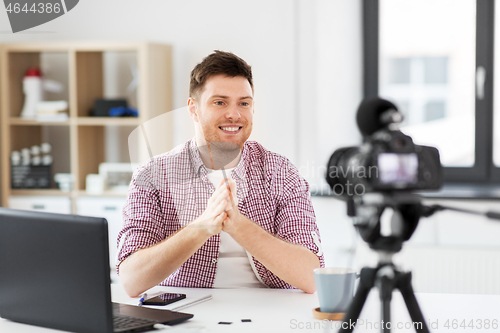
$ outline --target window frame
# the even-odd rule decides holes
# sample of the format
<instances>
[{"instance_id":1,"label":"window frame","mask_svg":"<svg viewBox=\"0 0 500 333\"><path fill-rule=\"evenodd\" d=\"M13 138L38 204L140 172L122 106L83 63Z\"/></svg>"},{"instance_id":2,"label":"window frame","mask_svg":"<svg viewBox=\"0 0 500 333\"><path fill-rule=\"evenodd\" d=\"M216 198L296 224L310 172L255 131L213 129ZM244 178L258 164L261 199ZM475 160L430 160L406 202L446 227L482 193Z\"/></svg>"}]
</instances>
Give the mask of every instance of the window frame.
<instances>
[{"instance_id":1,"label":"window frame","mask_svg":"<svg viewBox=\"0 0 500 333\"><path fill-rule=\"evenodd\" d=\"M443 171L445 184L461 183L466 184L483 184L500 183L500 168L493 164L493 121L494 47L494 0L476 1L476 71L481 65L486 71L486 77L484 85L484 98L480 99L475 92L475 158L473 167L443 167ZM379 80L379 21L380 17L379 6L379 0L363 0L362 6L363 26L363 97L378 96Z\"/></svg>"}]
</instances>

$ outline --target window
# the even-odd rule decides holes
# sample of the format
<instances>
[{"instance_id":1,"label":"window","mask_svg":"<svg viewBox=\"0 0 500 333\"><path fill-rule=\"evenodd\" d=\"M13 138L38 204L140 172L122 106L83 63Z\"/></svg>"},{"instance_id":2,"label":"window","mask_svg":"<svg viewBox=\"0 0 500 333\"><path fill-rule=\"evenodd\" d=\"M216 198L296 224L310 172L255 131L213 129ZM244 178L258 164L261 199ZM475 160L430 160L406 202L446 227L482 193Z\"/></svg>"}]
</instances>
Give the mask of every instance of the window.
<instances>
[{"instance_id":1,"label":"window","mask_svg":"<svg viewBox=\"0 0 500 333\"><path fill-rule=\"evenodd\" d=\"M383 97L391 100L399 106L399 110L404 114L405 118L403 125L408 126L427 122L445 117L445 111L447 103L449 86L448 87L447 66L448 57L385 57L382 61L386 63L381 66L380 95Z\"/></svg>"},{"instance_id":2,"label":"window","mask_svg":"<svg viewBox=\"0 0 500 333\"><path fill-rule=\"evenodd\" d=\"M494 49L500 47L500 27L494 25L495 12L500 15L500 9L494 8L494 0L372 0L363 0L364 90L364 96L378 95L395 103L405 117L400 130L411 136L416 144L434 146L439 149L446 182L458 182L491 183L500 181L500 119L500 102L494 103L493 84L495 79L495 96L500 96L500 83L498 74L493 75ZM500 48L494 57L500 61Z\"/></svg>"}]
</instances>

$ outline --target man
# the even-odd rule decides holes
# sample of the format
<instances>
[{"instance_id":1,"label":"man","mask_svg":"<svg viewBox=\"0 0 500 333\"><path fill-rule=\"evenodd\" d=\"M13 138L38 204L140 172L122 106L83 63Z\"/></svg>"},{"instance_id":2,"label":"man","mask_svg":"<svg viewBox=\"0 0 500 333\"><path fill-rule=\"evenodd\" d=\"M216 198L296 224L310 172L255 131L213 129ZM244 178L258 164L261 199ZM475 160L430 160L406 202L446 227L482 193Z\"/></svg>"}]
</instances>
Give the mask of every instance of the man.
<instances>
[{"instance_id":1,"label":"man","mask_svg":"<svg viewBox=\"0 0 500 333\"><path fill-rule=\"evenodd\" d=\"M195 126L195 138L167 153L155 157L136 171L130 186L124 213L124 226L118 237L119 244L118 267L122 284L129 296L135 296L156 285L191 287L248 287L299 288L308 293L315 292L313 269L324 265L319 236L307 182L298 174L298 170L284 157L268 151L258 143L247 141L252 131L254 108L252 71L245 61L231 53L215 51L194 68L191 74L190 94L188 109Z\"/></svg>"}]
</instances>

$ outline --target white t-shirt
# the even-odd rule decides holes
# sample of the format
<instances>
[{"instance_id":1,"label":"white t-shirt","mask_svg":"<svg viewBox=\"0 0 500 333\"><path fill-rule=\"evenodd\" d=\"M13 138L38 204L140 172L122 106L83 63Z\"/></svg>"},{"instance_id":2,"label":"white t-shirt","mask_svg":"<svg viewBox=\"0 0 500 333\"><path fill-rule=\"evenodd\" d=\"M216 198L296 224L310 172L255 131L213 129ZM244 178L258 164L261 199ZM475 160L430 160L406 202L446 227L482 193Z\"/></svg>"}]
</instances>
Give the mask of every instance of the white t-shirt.
<instances>
[{"instance_id":1,"label":"white t-shirt","mask_svg":"<svg viewBox=\"0 0 500 333\"><path fill-rule=\"evenodd\" d=\"M258 274L254 269L252 257L227 233L221 230L220 238L219 258L217 264L217 269L214 284L214 288L259 288L266 286L260 282ZM222 170L214 170L208 169L208 178L216 188L224 177ZM230 178L233 169L225 169L226 176Z\"/></svg>"}]
</instances>

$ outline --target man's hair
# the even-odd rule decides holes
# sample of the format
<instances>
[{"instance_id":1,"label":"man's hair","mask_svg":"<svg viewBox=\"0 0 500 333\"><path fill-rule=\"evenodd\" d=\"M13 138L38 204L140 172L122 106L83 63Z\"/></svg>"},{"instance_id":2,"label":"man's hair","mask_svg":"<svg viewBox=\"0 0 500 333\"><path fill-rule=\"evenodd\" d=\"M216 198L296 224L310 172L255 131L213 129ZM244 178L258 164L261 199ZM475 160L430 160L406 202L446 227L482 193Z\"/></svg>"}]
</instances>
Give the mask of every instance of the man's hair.
<instances>
[{"instance_id":1,"label":"man's hair","mask_svg":"<svg viewBox=\"0 0 500 333\"><path fill-rule=\"evenodd\" d=\"M191 73L190 80L190 87L189 96L192 97L198 96L202 91L207 80L211 77L217 75L225 75L231 77L241 76L247 79L253 91L253 81L251 67L244 60L232 53L215 50L214 52L203 59L201 63L197 64Z\"/></svg>"}]
</instances>

